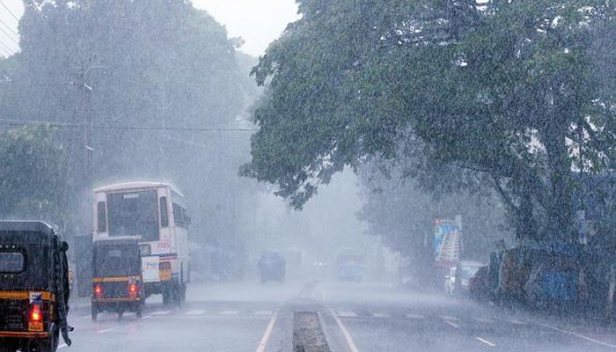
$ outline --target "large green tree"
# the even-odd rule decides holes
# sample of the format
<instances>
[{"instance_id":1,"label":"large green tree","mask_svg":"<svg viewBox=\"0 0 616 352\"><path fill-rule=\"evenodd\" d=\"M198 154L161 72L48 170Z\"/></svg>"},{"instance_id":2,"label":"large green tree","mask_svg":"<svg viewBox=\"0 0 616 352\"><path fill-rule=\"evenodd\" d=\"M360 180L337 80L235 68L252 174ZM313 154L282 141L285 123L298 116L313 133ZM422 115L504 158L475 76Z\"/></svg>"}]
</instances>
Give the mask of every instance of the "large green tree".
<instances>
[{"instance_id":1,"label":"large green tree","mask_svg":"<svg viewBox=\"0 0 616 352\"><path fill-rule=\"evenodd\" d=\"M69 1L25 0L25 14L19 24L21 52L0 63L0 119L20 122L43 121L59 124L56 139L64 145L75 183L71 213L78 213L84 221L84 232L89 212L87 197L94 185L137 179L169 180L185 191L192 209L195 228L207 228L210 235L230 236L238 231L235 220L240 212L241 196L250 187L235 176L247 150L248 134L242 131L227 132L220 129L243 127L239 118L248 100L256 97L256 85L248 78L249 68L244 67L250 59L237 54L237 40L228 37L226 29L207 13L193 7L190 1L164 0L99 0ZM204 239L206 234L195 231L195 238Z\"/></svg>"},{"instance_id":2,"label":"large green tree","mask_svg":"<svg viewBox=\"0 0 616 352\"><path fill-rule=\"evenodd\" d=\"M570 240L574 239L571 171L576 168L585 172L603 172L613 170L613 90L604 89L614 83L604 78L614 74L598 57L610 57L605 46L616 11L610 2L590 0L494 1L480 5L474 1L426 0L338 1L299 1L303 18L290 25L280 40L272 44L254 71L257 81L268 86L267 98L256 108L255 119L261 128L252 141L252 162L243 169L244 174L279 185L279 193L299 207L312 195L320 182L328 182L332 174L348 165L355 167L370 157L398 160L413 157L421 159L413 166L438 173L434 165L444 165L470 171L497 191L507 206L519 238ZM420 174L419 170L411 170L404 175ZM439 178L426 177L429 183Z\"/></svg>"},{"instance_id":3,"label":"large green tree","mask_svg":"<svg viewBox=\"0 0 616 352\"><path fill-rule=\"evenodd\" d=\"M69 194L73 191L66 151L66 147L57 140L57 136L51 128L43 126L18 128L0 132L0 213L4 219L30 219L47 221L58 226L63 230L71 226L71 222L75 220L75 215L68 213Z\"/></svg>"}]
</instances>

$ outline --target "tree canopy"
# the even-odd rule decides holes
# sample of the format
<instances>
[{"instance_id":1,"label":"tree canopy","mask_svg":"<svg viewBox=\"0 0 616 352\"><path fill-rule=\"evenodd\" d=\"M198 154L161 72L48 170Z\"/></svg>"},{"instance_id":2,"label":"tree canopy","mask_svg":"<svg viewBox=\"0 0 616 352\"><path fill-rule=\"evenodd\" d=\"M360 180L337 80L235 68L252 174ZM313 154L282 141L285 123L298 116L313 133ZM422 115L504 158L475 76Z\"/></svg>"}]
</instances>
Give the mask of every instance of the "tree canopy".
<instances>
[{"instance_id":1,"label":"tree canopy","mask_svg":"<svg viewBox=\"0 0 616 352\"><path fill-rule=\"evenodd\" d=\"M75 182L71 212L81 214L88 206L82 202L96 185L138 179L170 180L181 188L195 190L188 194L195 214L195 226L209 225L213 232L223 234L235 231L230 224L240 202L237 198L246 184L236 179L237 167L246 160L237 149L247 150L248 136L246 132L220 132L221 129L243 127L240 115L256 94L256 86L248 76L250 68L245 65L252 59L236 54L238 40L228 37L226 29L207 13L193 7L190 1L162 0L87 0L78 2L63 0L26 0L24 14L19 25L21 51L0 63L0 107L2 124L31 124L35 121L43 121L56 127L54 140L62 144ZM87 214L82 214L84 223L81 230L86 230Z\"/></svg>"},{"instance_id":2,"label":"tree canopy","mask_svg":"<svg viewBox=\"0 0 616 352\"><path fill-rule=\"evenodd\" d=\"M429 0L413 2L398 0L376 1L300 1L301 19L289 26L282 37L270 46L253 72L258 82L267 86L267 97L258 105L254 117L261 129L252 139L252 162L244 167L243 173L279 186L279 194L300 208L313 194L319 183L328 182L332 174L347 166L356 167L371 158L394 160L420 158L412 167L424 167L429 172L435 171L432 165L446 165L468 171L498 192L508 208L518 236L524 238L570 240L574 239L572 193L576 185L571 175L573 171L596 173L613 171L614 120L613 107L613 69L608 58L613 51L614 6L610 2L590 0L492 1L484 5L473 1ZM419 170L411 170L408 175L418 174Z\"/></svg>"}]
</instances>

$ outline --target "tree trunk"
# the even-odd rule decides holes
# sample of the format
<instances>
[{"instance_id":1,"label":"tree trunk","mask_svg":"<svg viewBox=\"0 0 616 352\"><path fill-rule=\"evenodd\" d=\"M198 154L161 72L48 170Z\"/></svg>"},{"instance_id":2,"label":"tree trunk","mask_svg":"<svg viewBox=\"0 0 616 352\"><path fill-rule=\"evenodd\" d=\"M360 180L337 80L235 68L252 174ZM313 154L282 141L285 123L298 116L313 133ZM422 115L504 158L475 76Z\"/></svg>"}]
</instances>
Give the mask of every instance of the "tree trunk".
<instances>
[{"instance_id":1,"label":"tree trunk","mask_svg":"<svg viewBox=\"0 0 616 352\"><path fill-rule=\"evenodd\" d=\"M551 195L547 200L548 204L545 204L547 212L547 236L546 240L552 241L557 240L572 241L574 238L572 229L572 213L571 184L572 180L570 160L565 138L567 130L566 119L558 119L554 118L546 124L544 134L544 144L546 148L548 161L548 175L549 187Z\"/></svg>"}]
</instances>

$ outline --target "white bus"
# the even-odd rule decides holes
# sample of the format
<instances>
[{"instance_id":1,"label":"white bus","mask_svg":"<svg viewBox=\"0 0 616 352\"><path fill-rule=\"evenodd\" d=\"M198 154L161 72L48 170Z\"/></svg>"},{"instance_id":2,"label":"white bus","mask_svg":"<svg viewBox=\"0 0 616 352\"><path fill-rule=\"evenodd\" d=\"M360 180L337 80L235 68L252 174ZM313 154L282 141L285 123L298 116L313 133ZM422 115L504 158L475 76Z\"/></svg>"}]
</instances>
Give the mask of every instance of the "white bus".
<instances>
[{"instance_id":1,"label":"white bus","mask_svg":"<svg viewBox=\"0 0 616 352\"><path fill-rule=\"evenodd\" d=\"M185 300L186 286L190 280L188 228L190 222L182 194L171 184L156 182L131 182L106 186L95 190L93 242L110 239L137 238L140 246L144 287L146 296L153 294L162 294L164 305L179 305Z\"/></svg>"}]
</instances>

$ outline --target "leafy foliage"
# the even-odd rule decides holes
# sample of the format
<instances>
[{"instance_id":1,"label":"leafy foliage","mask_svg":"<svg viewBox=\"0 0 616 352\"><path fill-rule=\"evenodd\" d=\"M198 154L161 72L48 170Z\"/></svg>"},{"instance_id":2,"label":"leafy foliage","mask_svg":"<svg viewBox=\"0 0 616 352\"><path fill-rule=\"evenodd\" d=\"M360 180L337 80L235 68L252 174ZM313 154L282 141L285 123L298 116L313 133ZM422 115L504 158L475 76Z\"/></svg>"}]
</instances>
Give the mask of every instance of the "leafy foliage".
<instances>
[{"instance_id":1,"label":"leafy foliage","mask_svg":"<svg viewBox=\"0 0 616 352\"><path fill-rule=\"evenodd\" d=\"M70 177L65 147L54 138L55 134L53 130L49 128L34 127L36 128L20 128L0 133L0 212L4 218L16 217L34 219L43 219L64 228L74 221L74 217L67 213L69 197L72 181Z\"/></svg>"},{"instance_id":2,"label":"leafy foliage","mask_svg":"<svg viewBox=\"0 0 616 352\"><path fill-rule=\"evenodd\" d=\"M246 192L246 185L235 178L238 166L246 160L236 148L247 149L248 137L237 131L233 136L215 131L221 128L240 127L237 117L256 94L256 86L248 77L249 70L241 66L236 55L235 40L228 38L225 28L205 12L195 9L189 1L163 0L120 0L50 1L28 0L19 26L22 51L0 64L0 103L1 119L25 123L32 121L47 121L58 125L55 140L62 144L75 182L71 213L81 214L84 222L80 230L85 231L89 212L83 214L92 186L120 181L154 179L171 181L183 189L195 190L188 195L194 213L195 227L205 227L205 223L221 236L233 231L234 207L239 206L241 192Z\"/></svg>"},{"instance_id":3,"label":"leafy foliage","mask_svg":"<svg viewBox=\"0 0 616 352\"><path fill-rule=\"evenodd\" d=\"M259 106L254 117L262 129L253 139L252 162L244 168L244 174L279 185L279 194L290 199L295 206L300 206L310 198L319 182L328 182L332 174L348 165L355 167L372 157L396 160L406 159L405 150L422 159L414 166L427 166L426 171L434 170L433 165L444 165L472 171L501 195L515 226L518 238L574 239L572 193L576 185L571 176L572 169L594 172L612 171L614 127L612 82L604 78L606 71L613 75L613 70L597 59L612 52L614 44L607 36L614 27L614 8L610 2L587 0L493 1L485 5L470 1L359 1L338 0L334 1L300 1L303 19L289 26L282 38L272 45L253 72L258 82L269 87L267 98Z\"/></svg>"}]
</instances>

